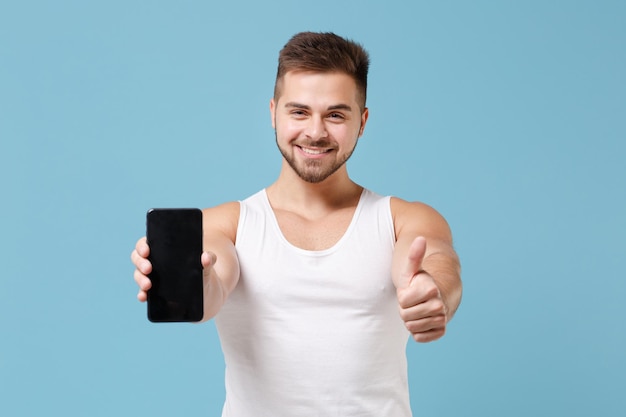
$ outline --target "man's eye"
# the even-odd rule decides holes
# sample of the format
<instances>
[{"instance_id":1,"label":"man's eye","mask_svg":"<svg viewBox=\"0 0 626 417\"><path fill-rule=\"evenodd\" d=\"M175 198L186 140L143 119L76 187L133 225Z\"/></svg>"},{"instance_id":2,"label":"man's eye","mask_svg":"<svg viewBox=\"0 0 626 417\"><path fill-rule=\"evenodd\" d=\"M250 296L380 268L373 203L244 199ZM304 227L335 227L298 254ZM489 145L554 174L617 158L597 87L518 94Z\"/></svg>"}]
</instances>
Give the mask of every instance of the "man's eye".
<instances>
[{"instance_id":1,"label":"man's eye","mask_svg":"<svg viewBox=\"0 0 626 417\"><path fill-rule=\"evenodd\" d=\"M332 119L344 119L344 116L340 113L332 113L328 116Z\"/></svg>"}]
</instances>

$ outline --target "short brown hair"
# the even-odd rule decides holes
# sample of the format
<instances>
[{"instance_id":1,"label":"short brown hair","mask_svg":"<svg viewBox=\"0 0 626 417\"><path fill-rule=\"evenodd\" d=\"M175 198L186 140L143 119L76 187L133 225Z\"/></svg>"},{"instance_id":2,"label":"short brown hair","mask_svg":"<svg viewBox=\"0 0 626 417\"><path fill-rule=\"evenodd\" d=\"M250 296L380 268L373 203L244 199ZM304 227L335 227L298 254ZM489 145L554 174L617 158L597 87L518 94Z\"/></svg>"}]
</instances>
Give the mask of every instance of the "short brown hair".
<instances>
[{"instance_id":1,"label":"short brown hair","mask_svg":"<svg viewBox=\"0 0 626 417\"><path fill-rule=\"evenodd\" d=\"M279 53L279 60L273 99L278 100L281 92L281 82L286 72L293 71L336 72L345 73L354 79L358 90L361 109L365 109L367 86L367 78L369 66L369 55L362 45L329 32L324 33L308 32L301 32L291 38Z\"/></svg>"}]
</instances>

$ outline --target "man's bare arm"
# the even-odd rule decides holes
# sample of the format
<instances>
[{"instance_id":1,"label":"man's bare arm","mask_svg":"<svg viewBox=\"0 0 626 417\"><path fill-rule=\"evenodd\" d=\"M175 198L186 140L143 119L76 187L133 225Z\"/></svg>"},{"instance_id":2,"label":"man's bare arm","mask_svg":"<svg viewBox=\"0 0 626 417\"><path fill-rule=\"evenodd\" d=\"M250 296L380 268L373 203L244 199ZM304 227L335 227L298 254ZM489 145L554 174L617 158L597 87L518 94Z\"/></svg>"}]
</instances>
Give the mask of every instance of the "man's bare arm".
<instances>
[{"instance_id":1,"label":"man's bare arm","mask_svg":"<svg viewBox=\"0 0 626 417\"><path fill-rule=\"evenodd\" d=\"M462 287L460 276L460 263L452 244L452 237L449 226L443 217L429 206L419 203L412 203L393 198L391 204L396 232L396 242L392 267L392 275L397 291L401 317L416 341L426 342L438 339L445 333L447 324L456 311L461 301Z\"/></svg>"},{"instance_id":2,"label":"man's bare arm","mask_svg":"<svg viewBox=\"0 0 626 417\"><path fill-rule=\"evenodd\" d=\"M213 318L219 311L229 295L235 287L239 279L240 269L235 247L235 243L239 212L239 203L233 202L203 210L204 238L204 252L202 260L204 268L204 314L203 321Z\"/></svg>"}]
</instances>

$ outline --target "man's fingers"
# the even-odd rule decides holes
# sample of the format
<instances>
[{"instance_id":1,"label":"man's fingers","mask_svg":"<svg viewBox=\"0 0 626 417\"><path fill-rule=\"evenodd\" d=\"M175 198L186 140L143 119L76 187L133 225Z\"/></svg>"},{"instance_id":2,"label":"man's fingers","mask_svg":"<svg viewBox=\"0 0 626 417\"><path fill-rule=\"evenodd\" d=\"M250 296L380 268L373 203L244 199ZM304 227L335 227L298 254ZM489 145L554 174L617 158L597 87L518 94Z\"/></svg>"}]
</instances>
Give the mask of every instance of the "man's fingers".
<instances>
[{"instance_id":1,"label":"man's fingers","mask_svg":"<svg viewBox=\"0 0 626 417\"><path fill-rule=\"evenodd\" d=\"M139 288L139 291L137 295L137 299L142 302L147 301L147 292L151 289L152 284L149 278L136 268L134 274L134 279L137 284Z\"/></svg>"},{"instance_id":2,"label":"man's fingers","mask_svg":"<svg viewBox=\"0 0 626 417\"><path fill-rule=\"evenodd\" d=\"M137 241L135 248L135 250L141 257L146 258L149 256L149 252L150 252L146 237L143 237Z\"/></svg>"},{"instance_id":3,"label":"man's fingers","mask_svg":"<svg viewBox=\"0 0 626 417\"><path fill-rule=\"evenodd\" d=\"M431 276L426 273L419 273L413 277L412 281L408 287L398 289L399 312L402 319L415 341L423 343L439 339L444 335L447 323L447 310L439 289Z\"/></svg>"},{"instance_id":4,"label":"man's fingers","mask_svg":"<svg viewBox=\"0 0 626 417\"><path fill-rule=\"evenodd\" d=\"M151 281L149 278L138 270L135 270L134 275L134 279L141 291L148 291L151 287L152 286Z\"/></svg>"},{"instance_id":5,"label":"man's fingers","mask_svg":"<svg viewBox=\"0 0 626 417\"><path fill-rule=\"evenodd\" d=\"M401 308L406 308L414 306L434 298L440 298L440 292L432 277L426 273L420 273L412 278L412 281L410 286L406 288L401 288L397 290L397 297Z\"/></svg>"},{"instance_id":6,"label":"man's fingers","mask_svg":"<svg viewBox=\"0 0 626 417\"><path fill-rule=\"evenodd\" d=\"M135 248L131 253L131 261L139 271L145 275L150 274L152 270L152 266L148 258L150 251L145 236L137 241Z\"/></svg>"},{"instance_id":7,"label":"man's fingers","mask_svg":"<svg viewBox=\"0 0 626 417\"><path fill-rule=\"evenodd\" d=\"M415 341L420 342L428 342L441 338L445 333L447 322L447 317L445 313L445 308L440 300L429 300L428 302L406 309L401 309L400 314L403 319L406 328L411 334Z\"/></svg>"},{"instance_id":8,"label":"man's fingers","mask_svg":"<svg viewBox=\"0 0 626 417\"><path fill-rule=\"evenodd\" d=\"M143 291L139 291L137 295L137 299L141 302L146 302L147 300L147 292Z\"/></svg>"},{"instance_id":9,"label":"man's fingers","mask_svg":"<svg viewBox=\"0 0 626 417\"><path fill-rule=\"evenodd\" d=\"M146 259L139 255L136 250L131 253L131 260L134 265L138 271L147 276L152 272L152 265L149 260Z\"/></svg>"},{"instance_id":10,"label":"man's fingers","mask_svg":"<svg viewBox=\"0 0 626 417\"><path fill-rule=\"evenodd\" d=\"M423 333L440 329L445 329L446 321L445 316L436 316L408 322L404 322L406 327L412 334Z\"/></svg>"},{"instance_id":11,"label":"man's fingers","mask_svg":"<svg viewBox=\"0 0 626 417\"><path fill-rule=\"evenodd\" d=\"M400 308L400 316L404 322L408 322L431 317L442 316L445 318L446 314L446 310L443 301L439 298L434 298L422 303L406 308Z\"/></svg>"},{"instance_id":12,"label":"man's fingers","mask_svg":"<svg viewBox=\"0 0 626 417\"><path fill-rule=\"evenodd\" d=\"M135 267L136 268L133 275L135 281L139 288L139 291L137 295L137 299L142 302L147 301L147 291L151 288L152 284L148 276L152 271L152 265L148 259L148 257L150 252L146 237L143 237L137 241L135 248L131 253L131 260Z\"/></svg>"},{"instance_id":13,"label":"man's fingers","mask_svg":"<svg viewBox=\"0 0 626 417\"><path fill-rule=\"evenodd\" d=\"M421 332L412 333L412 336L415 341L421 343L426 343L434 341L444 336L446 331L446 327L441 327Z\"/></svg>"}]
</instances>

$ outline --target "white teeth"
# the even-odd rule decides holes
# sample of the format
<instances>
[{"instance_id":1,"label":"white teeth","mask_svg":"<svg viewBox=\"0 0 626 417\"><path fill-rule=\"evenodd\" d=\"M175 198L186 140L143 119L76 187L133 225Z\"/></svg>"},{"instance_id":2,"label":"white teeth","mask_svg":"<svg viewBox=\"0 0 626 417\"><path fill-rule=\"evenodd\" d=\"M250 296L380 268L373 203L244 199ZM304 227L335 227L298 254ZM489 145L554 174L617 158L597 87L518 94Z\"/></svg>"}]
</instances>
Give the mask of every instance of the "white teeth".
<instances>
[{"instance_id":1,"label":"white teeth","mask_svg":"<svg viewBox=\"0 0 626 417\"><path fill-rule=\"evenodd\" d=\"M305 153L313 155L317 155L322 154L326 152L326 150L316 149L312 149L301 147L301 148Z\"/></svg>"}]
</instances>

